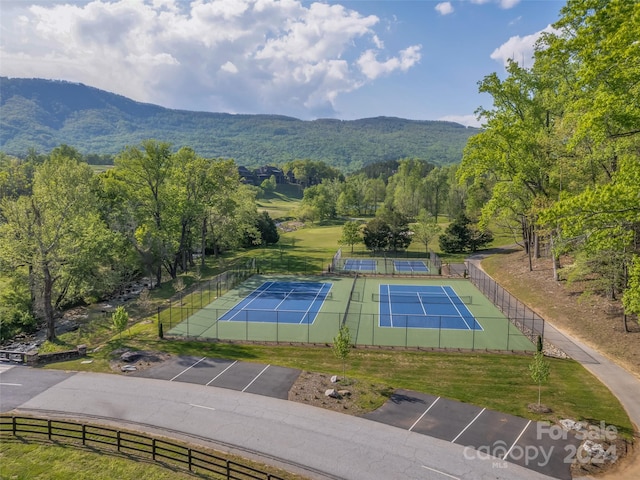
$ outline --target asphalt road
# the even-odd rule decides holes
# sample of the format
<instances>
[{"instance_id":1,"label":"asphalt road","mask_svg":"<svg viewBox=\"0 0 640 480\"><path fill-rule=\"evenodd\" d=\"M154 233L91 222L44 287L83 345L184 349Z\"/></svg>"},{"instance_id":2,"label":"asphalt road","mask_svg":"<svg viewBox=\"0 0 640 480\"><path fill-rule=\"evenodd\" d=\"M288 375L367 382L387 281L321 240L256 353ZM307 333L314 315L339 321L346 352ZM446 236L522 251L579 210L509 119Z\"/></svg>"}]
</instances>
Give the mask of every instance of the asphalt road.
<instances>
[{"instance_id":1,"label":"asphalt road","mask_svg":"<svg viewBox=\"0 0 640 480\"><path fill-rule=\"evenodd\" d=\"M49 414L70 418L87 418L100 423L125 423L128 427L188 436L192 442L220 446L223 450L246 453L295 471L304 471L309 478L363 480L405 479L410 480L492 479L527 480L552 478L526 468L480 453L472 448L375 421L334 412L276 398L228 389L191 383L94 373L69 373L20 367L4 368L0 372L0 408L3 413L12 410L24 413L45 411Z\"/></svg>"}]
</instances>

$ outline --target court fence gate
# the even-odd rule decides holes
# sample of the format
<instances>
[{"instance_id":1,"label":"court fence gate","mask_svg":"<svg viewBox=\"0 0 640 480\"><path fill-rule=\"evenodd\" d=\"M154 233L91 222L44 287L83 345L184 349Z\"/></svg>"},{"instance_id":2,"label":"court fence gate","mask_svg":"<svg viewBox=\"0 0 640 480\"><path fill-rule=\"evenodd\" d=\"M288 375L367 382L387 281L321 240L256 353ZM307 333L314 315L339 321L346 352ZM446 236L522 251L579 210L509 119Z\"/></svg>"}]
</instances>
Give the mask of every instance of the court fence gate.
<instances>
[{"instance_id":1,"label":"court fence gate","mask_svg":"<svg viewBox=\"0 0 640 480\"><path fill-rule=\"evenodd\" d=\"M535 345L539 335L544 343L545 320L519 300L498 283L478 266L471 262L466 262L466 269L470 280L509 320L514 325Z\"/></svg>"}]
</instances>

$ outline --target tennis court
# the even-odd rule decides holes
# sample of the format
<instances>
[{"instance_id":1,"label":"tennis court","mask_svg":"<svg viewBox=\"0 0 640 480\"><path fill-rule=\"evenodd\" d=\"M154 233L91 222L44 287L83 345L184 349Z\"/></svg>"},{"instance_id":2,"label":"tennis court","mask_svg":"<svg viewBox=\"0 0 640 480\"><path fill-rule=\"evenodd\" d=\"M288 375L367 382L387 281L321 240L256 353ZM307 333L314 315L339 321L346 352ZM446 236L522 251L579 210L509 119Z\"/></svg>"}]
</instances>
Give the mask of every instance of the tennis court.
<instances>
[{"instance_id":1,"label":"tennis court","mask_svg":"<svg viewBox=\"0 0 640 480\"><path fill-rule=\"evenodd\" d=\"M358 271L377 272L377 260L350 259L346 259L342 270L353 271Z\"/></svg>"},{"instance_id":2,"label":"tennis court","mask_svg":"<svg viewBox=\"0 0 640 480\"><path fill-rule=\"evenodd\" d=\"M484 330L465 304L465 298L460 297L451 286L441 285L413 285L379 284L379 297L373 299L379 301L379 327L406 328L448 329L459 330ZM466 303L471 303L469 296Z\"/></svg>"},{"instance_id":3,"label":"tennis court","mask_svg":"<svg viewBox=\"0 0 640 480\"><path fill-rule=\"evenodd\" d=\"M264 322L271 323L302 324L312 324L317 316L325 301L329 297L332 284L327 282L295 282L271 281L264 283L250 293L242 300L219 318L219 321Z\"/></svg>"},{"instance_id":4,"label":"tennis court","mask_svg":"<svg viewBox=\"0 0 640 480\"><path fill-rule=\"evenodd\" d=\"M429 269L425 262L421 260L394 260L394 268L396 272L409 273L414 273L418 272L423 273L428 273Z\"/></svg>"},{"instance_id":5,"label":"tennis court","mask_svg":"<svg viewBox=\"0 0 640 480\"><path fill-rule=\"evenodd\" d=\"M196 293L197 305L171 308L163 314L167 336L238 341L316 343L321 344L331 343L342 325L347 325L355 345L398 346L424 348L449 348L528 351L535 350L535 345L512 323L467 279L437 278L417 278L411 275L383 276L365 274L354 276L326 275L254 275L227 292L210 299Z\"/></svg>"}]
</instances>

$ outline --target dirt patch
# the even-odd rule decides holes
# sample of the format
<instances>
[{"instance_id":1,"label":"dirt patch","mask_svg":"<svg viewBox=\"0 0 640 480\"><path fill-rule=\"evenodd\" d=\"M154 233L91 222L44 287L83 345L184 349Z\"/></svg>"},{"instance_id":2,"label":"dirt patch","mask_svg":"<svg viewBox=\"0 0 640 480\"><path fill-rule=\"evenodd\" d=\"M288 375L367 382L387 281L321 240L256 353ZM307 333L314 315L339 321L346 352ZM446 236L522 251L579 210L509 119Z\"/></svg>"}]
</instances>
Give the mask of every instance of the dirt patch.
<instances>
[{"instance_id":1,"label":"dirt patch","mask_svg":"<svg viewBox=\"0 0 640 480\"><path fill-rule=\"evenodd\" d=\"M119 349L112 352L113 359L110 362L110 368L115 372L122 373L126 373L143 370L147 369L163 362L171 358L171 354L153 351L141 351L125 349Z\"/></svg>"},{"instance_id":2,"label":"dirt patch","mask_svg":"<svg viewBox=\"0 0 640 480\"><path fill-rule=\"evenodd\" d=\"M365 382L347 379L331 382L332 376L324 374L304 371L299 376L289 392L289 400L356 416L365 414L380 406L386 399L385 394L390 394L385 387L370 384ZM332 389L336 391L335 397L325 395L326 391Z\"/></svg>"},{"instance_id":3,"label":"dirt patch","mask_svg":"<svg viewBox=\"0 0 640 480\"><path fill-rule=\"evenodd\" d=\"M563 272L561 270L561 282L553 281L551 260L546 258L533 259L533 271L529 271L528 257L521 251L513 253L498 255L492 258L492 275L503 287L513 292L524 292L519 297L533 310L559 329L568 333L606 356L640 378L640 326L635 319L627 319L627 331L625 331L622 314L623 310L619 299L612 300L591 292L592 286L589 280L570 283L562 279ZM567 265L571 259L563 259L563 264Z\"/></svg>"}]
</instances>

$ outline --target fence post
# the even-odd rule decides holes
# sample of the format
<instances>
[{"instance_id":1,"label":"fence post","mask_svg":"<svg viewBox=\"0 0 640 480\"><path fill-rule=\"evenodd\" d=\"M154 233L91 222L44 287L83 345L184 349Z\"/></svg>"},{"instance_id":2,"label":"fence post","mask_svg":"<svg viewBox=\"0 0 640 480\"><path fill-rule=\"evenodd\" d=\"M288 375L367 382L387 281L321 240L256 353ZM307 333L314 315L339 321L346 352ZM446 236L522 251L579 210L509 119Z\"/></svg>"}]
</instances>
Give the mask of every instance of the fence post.
<instances>
[{"instance_id":1,"label":"fence post","mask_svg":"<svg viewBox=\"0 0 640 480\"><path fill-rule=\"evenodd\" d=\"M188 467L189 471L192 471L192 452L191 448L188 448Z\"/></svg>"},{"instance_id":2,"label":"fence post","mask_svg":"<svg viewBox=\"0 0 640 480\"><path fill-rule=\"evenodd\" d=\"M51 440L52 438L52 430L51 432L52 426L52 422L49 418L47 421L47 425L48 439Z\"/></svg>"},{"instance_id":3,"label":"fence post","mask_svg":"<svg viewBox=\"0 0 640 480\"><path fill-rule=\"evenodd\" d=\"M16 435L17 431L17 417L13 416L12 419L12 431L13 435Z\"/></svg>"},{"instance_id":4,"label":"fence post","mask_svg":"<svg viewBox=\"0 0 640 480\"><path fill-rule=\"evenodd\" d=\"M156 440L154 437L152 440L152 458L155 462L156 460Z\"/></svg>"},{"instance_id":5,"label":"fence post","mask_svg":"<svg viewBox=\"0 0 640 480\"><path fill-rule=\"evenodd\" d=\"M121 448L121 432L118 430L116 433L116 437L117 451L120 452Z\"/></svg>"},{"instance_id":6,"label":"fence post","mask_svg":"<svg viewBox=\"0 0 640 480\"><path fill-rule=\"evenodd\" d=\"M82 424L82 442L83 446L86 445L86 424Z\"/></svg>"}]
</instances>

